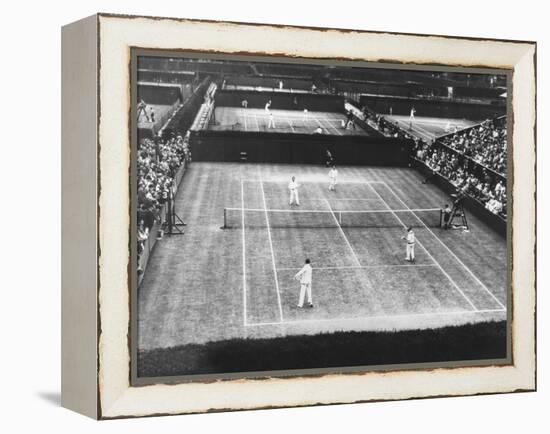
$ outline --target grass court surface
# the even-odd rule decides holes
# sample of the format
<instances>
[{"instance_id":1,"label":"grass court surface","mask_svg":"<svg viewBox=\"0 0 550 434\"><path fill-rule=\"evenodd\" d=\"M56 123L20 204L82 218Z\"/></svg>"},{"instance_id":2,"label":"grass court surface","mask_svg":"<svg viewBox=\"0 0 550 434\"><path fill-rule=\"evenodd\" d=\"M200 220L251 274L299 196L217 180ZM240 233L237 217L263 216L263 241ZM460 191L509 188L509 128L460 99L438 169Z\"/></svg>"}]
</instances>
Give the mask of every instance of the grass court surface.
<instances>
[{"instance_id":1,"label":"grass court surface","mask_svg":"<svg viewBox=\"0 0 550 434\"><path fill-rule=\"evenodd\" d=\"M427 329L446 326L506 319L506 240L470 214L470 233L434 227L435 216L431 211L419 212L410 209L440 209L449 199L434 185L422 185L420 175L412 169L369 167L339 167L339 183L336 192L328 192L327 169L317 166L210 163L193 163L182 181L176 200L176 211L188 225L184 236L167 236L156 245L139 290L138 303L138 350L145 350L244 338L272 338L296 335L313 335L323 332ZM296 308L299 285L293 278L307 256L313 261L313 309ZM414 225L417 239L415 264L405 263L404 225ZM300 207L289 207L287 183L294 174L300 184ZM370 219L368 225L342 223L345 216L358 212L361 219ZM225 208L232 208L230 229L222 229Z\"/></svg>"},{"instance_id":2,"label":"grass court surface","mask_svg":"<svg viewBox=\"0 0 550 434\"><path fill-rule=\"evenodd\" d=\"M163 105L147 104L146 113L150 118L150 112L153 108L155 115L155 122L152 122L149 117L149 121L144 114L140 114L138 122L138 128L145 128L153 126L160 119L164 117L172 110L172 106L168 105Z\"/></svg>"},{"instance_id":3,"label":"grass court surface","mask_svg":"<svg viewBox=\"0 0 550 434\"><path fill-rule=\"evenodd\" d=\"M368 135L359 125L355 124L355 129L350 125L346 130L342 126L342 122L346 120L345 115L341 113L321 112L309 112L305 115L303 111L297 110L270 110L273 114L275 124L275 128L268 128L269 120L269 116L265 109L252 108L216 107L214 115L215 123L211 123L208 128L210 130L223 131L228 130L257 132L262 131L282 133L293 133L312 134L319 127L323 129L323 134L338 135L360 135L364 136Z\"/></svg>"},{"instance_id":4,"label":"grass court surface","mask_svg":"<svg viewBox=\"0 0 550 434\"><path fill-rule=\"evenodd\" d=\"M410 133L424 140L430 141L444 135L470 127L479 123L480 122L469 121L465 119L451 119L443 118L421 117L415 117L412 123L412 128L410 128L410 117L397 115L391 116L386 115L385 117L397 124L403 129L410 131Z\"/></svg>"}]
</instances>

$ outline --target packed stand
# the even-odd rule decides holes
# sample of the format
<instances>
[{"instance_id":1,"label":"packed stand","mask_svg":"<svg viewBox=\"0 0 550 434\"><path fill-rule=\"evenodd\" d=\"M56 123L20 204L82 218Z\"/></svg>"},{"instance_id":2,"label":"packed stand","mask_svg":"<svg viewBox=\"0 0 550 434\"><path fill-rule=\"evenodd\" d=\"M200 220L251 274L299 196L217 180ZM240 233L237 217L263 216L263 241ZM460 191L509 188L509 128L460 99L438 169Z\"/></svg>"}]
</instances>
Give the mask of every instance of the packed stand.
<instances>
[{"instance_id":1,"label":"packed stand","mask_svg":"<svg viewBox=\"0 0 550 434\"><path fill-rule=\"evenodd\" d=\"M415 154L416 158L428 166L431 170L433 174L438 174L449 180L453 184L457 190L478 200L491 212L500 216L506 218L507 209L506 190L505 179L477 165L472 161L457 153L446 149L433 143L430 144L416 139Z\"/></svg>"},{"instance_id":2,"label":"packed stand","mask_svg":"<svg viewBox=\"0 0 550 434\"><path fill-rule=\"evenodd\" d=\"M487 120L478 126L444 137L440 139L441 143L458 151L469 157L478 163L499 173L504 175L506 172L506 164L507 132L505 123L495 120Z\"/></svg>"},{"instance_id":3,"label":"packed stand","mask_svg":"<svg viewBox=\"0 0 550 434\"><path fill-rule=\"evenodd\" d=\"M137 172L138 224L138 256L142 252L150 231L156 221L160 221L161 216L160 212L163 204L167 202L173 191L173 181L176 174L185 161L190 161L189 136L189 131L185 138L180 135L174 135L165 141L159 138L151 139L144 139L140 141L137 153Z\"/></svg>"}]
</instances>

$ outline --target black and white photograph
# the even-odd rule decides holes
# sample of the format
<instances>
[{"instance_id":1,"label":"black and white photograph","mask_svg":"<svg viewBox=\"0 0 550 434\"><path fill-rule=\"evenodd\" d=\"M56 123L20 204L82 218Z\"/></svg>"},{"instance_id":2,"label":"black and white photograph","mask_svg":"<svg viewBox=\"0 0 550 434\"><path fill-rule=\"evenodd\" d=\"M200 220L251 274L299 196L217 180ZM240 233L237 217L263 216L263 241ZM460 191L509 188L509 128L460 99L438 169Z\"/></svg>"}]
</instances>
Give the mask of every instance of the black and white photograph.
<instances>
[{"instance_id":1,"label":"black and white photograph","mask_svg":"<svg viewBox=\"0 0 550 434\"><path fill-rule=\"evenodd\" d=\"M169 52L134 48L131 63L131 199L133 380L138 383L208 378L303 375L336 372L511 364L511 303L509 254L511 207L508 155L511 151L511 70L406 65Z\"/></svg>"},{"instance_id":2,"label":"black and white photograph","mask_svg":"<svg viewBox=\"0 0 550 434\"><path fill-rule=\"evenodd\" d=\"M395 0L387 4L350 0L344 3L312 2L90 0L62 4L26 0L6 3L2 25L2 181L3 191L1 358L3 409L0 433L39 433L52 427L61 433L338 434L351 430L387 434L494 434L547 433L550 378L543 370L550 365L550 287L548 205L550 138L548 134L550 34L543 2L445 2Z\"/></svg>"}]
</instances>

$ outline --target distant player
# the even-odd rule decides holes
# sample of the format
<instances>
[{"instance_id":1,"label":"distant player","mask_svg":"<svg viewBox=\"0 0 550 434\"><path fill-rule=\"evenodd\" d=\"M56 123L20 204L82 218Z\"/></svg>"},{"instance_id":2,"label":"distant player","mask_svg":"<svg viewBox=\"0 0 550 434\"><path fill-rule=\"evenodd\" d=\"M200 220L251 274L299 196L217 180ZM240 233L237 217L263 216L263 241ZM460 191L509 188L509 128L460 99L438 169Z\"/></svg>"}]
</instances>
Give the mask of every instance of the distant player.
<instances>
[{"instance_id":1,"label":"distant player","mask_svg":"<svg viewBox=\"0 0 550 434\"><path fill-rule=\"evenodd\" d=\"M279 83L279 89L281 90L283 89L283 85L284 85L282 80L280 80Z\"/></svg>"},{"instance_id":2,"label":"distant player","mask_svg":"<svg viewBox=\"0 0 550 434\"><path fill-rule=\"evenodd\" d=\"M353 113L350 109L345 116L347 117L344 129L348 129L348 126L352 126L355 131L354 113L353 115Z\"/></svg>"},{"instance_id":3,"label":"distant player","mask_svg":"<svg viewBox=\"0 0 550 434\"><path fill-rule=\"evenodd\" d=\"M314 134L323 134L323 130L320 126L318 127L314 130Z\"/></svg>"},{"instance_id":4,"label":"distant player","mask_svg":"<svg viewBox=\"0 0 550 434\"><path fill-rule=\"evenodd\" d=\"M412 130L412 126L415 119L415 115L416 111L414 107L411 107L410 115L409 120L409 129Z\"/></svg>"},{"instance_id":5,"label":"distant player","mask_svg":"<svg viewBox=\"0 0 550 434\"><path fill-rule=\"evenodd\" d=\"M155 113L153 108L150 109L150 113L149 115L150 117L150 121L153 123L155 123Z\"/></svg>"},{"instance_id":6,"label":"distant player","mask_svg":"<svg viewBox=\"0 0 550 434\"><path fill-rule=\"evenodd\" d=\"M312 268L310 263L310 259L306 259L305 264L302 269L293 277L300 282L300 291L299 300L297 306L298 308L302 308L304 303L305 296L307 293L307 298L308 306L312 308L313 307L312 298L312 292L311 288L312 282Z\"/></svg>"},{"instance_id":7,"label":"distant player","mask_svg":"<svg viewBox=\"0 0 550 434\"><path fill-rule=\"evenodd\" d=\"M334 158L330 150L328 149L326 149L325 156L325 163L326 167L330 167L334 166Z\"/></svg>"},{"instance_id":8,"label":"distant player","mask_svg":"<svg viewBox=\"0 0 550 434\"><path fill-rule=\"evenodd\" d=\"M303 118L302 118L304 125L308 120L308 112L307 108L304 108L303 113Z\"/></svg>"},{"instance_id":9,"label":"distant player","mask_svg":"<svg viewBox=\"0 0 550 434\"><path fill-rule=\"evenodd\" d=\"M142 114L145 116L148 122L150 121L146 110L147 106L147 105L143 99L141 99L137 106L137 117L138 123Z\"/></svg>"},{"instance_id":10,"label":"distant player","mask_svg":"<svg viewBox=\"0 0 550 434\"><path fill-rule=\"evenodd\" d=\"M333 165L329 172L329 191L335 191L337 180L338 172L335 166Z\"/></svg>"},{"instance_id":11,"label":"distant player","mask_svg":"<svg viewBox=\"0 0 550 434\"><path fill-rule=\"evenodd\" d=\"M272 129L276 128L274 118L273 112L269 111L269 120L268 127L269 129L274 128Z\"/></svg>"},{"instance_id":12,"label":"distant player","mask_svg":"<svg viewBox=\"0 0 550 434\"><path fill-rule=\"evenodd\" d=\"M242 100L241 104L242 108L247 109L248 107L248 103L247 99L243 99L245 100Z\"/></svg>"},{"instance_id":13,"label":"distant player","mask_svg":"<svg viewBox=\"0 0 550 434\"><path fill-rule=\"evenodd\" d=\"M298 191L299 185L296 181L296 179L293 175L288 185L289 190L290 194L289 205L290 205L294 204L298 206L300 205Z\"/></svg>"},{"instance_id":14,"label":"distant player","mask_svg":"<svg viewBox=\"0 0 550 434\"><path fill-rule=\"evenodd\" d=\"M411 226L407 228L407 233L405 236L401 237L402 239L406 240L406 256L405 260L413 263L415 262L414 245L415 247L415 235Z\"/></svg>"},{"instance_id":15,"label":"distant player","mask_svg":"<svg viewBox=\"0 0 550 434\"><path fill-rule=\"evenodd\" d=\"M443 210L443 228L445 229L449 229L450 225L450 222L452 211L451 207L447 204L445 204L445 208Z\"/></svg>"},{"instance_id":16,"label":"distant player","mask_svg":"<svg viewBox=\"0 0 550 434\"><path fill-rule=\"evenodd\" d=\"M270 112L271 106L271 100L270 100L266 103L265 107L265 111L267 112Z\"/></svg>"}]
</instances>

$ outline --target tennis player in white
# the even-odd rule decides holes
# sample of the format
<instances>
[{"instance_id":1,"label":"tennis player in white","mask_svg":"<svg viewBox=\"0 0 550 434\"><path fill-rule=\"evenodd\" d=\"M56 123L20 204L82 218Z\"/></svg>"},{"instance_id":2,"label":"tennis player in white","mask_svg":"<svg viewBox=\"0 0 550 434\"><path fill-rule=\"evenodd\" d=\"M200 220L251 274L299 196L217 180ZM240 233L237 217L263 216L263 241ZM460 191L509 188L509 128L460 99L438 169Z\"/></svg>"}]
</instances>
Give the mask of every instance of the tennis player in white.
<instances>
[{"instance_id":1,"label":"tennis player in white","mask_svg":"<svg viewBox=\"0 0 550 434\"><path fill-rule=\"evenodd\" d=\"M299 206L300 205L298 191L299 185L296 181L296 177L292 176L291 180L288 185L288 186L290 193L289 205L295 204Z\"/></svg>"},{"instance_id":2,"label":"tennis player in white","mask_svg":"<svg viewBox=\"0 0 550 434\"><path fill-rule=\"evenodd\" d=\"M336 183L337 185L337 180L338 172L335 166L333 165L329 172L329 191L335 191Z\"/></svg>"},{"instance_id":3,"label":"tennis player in white","mask_svg":"<svg viewBox=\"0 0 550 434\"><path fill-rule=\"evenodd\" d=\"M408 227L407 230L407 234L401 238L405 240L406 240L406 258L405 260L409 262L415 262L415 256L414 249L416 238L415 240L415 235L412 229L412 227Z\"/></svg>"},{"instance_id":4,"label":"tennis player in white","mask_svg":"<svg viewBox=\"0 0 550 434\"><path fill-rule=\"evenodd\" d=\"M304 303L305 296L307 293L307 300L309 307L313 307L311 286L312 282L312 268L310 263L310 259L306 259L305 264L299 272L293 277L300 282L300 291L299 300L297 306L298 308L302 308Z\"/></svg>"},{"instance_id":5,"label":"tennis player in white","mask_svg":"<svg viewBox=\"0 0 550 434\"><path fill-rule=\"evenodd\" d=\"M272 129L276 128L273 114L270 110L269 113L269 120L268 127L269 129L274 128Z\"/></svg>"},{"instance_id":6,"label":"tennis player in white","mask_svg":"<svg viewBox=\"0 0 550 434\"><path fill-rule=\"evenodd\" d=\"M304 108L303 112L303 116L302 120L304 124L308 121L308 109L306 108Z\"/></svg>"},{"instance_id":7,"label":"tennis player in white","mask_svg":"<svg viewBox=\"0 0 550 434\"><path fill-rule=\"evenodd\" d=\"M412 126L415 119L415 115L416 111L414 107L411 107L409 121L409 129L412 129Z\"/></svg>"}]
</instances>

